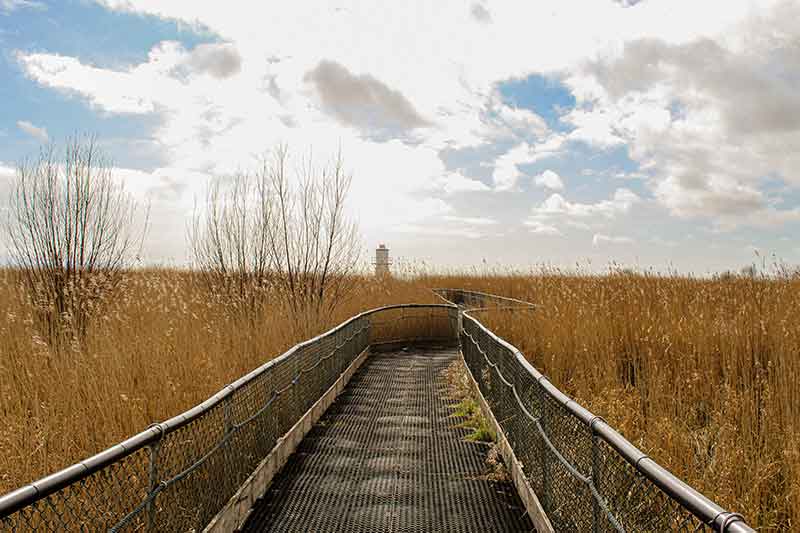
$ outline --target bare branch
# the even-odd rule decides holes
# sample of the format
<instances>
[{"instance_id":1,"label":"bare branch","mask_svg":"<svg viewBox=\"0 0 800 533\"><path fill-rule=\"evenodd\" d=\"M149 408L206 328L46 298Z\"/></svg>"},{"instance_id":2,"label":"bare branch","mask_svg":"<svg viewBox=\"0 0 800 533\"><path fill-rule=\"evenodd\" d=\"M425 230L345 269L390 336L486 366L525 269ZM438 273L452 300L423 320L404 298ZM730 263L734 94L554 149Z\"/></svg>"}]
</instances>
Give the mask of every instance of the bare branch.
<instances>
[{"instance_id":1,"label":"bare branch","mask_svg":"<svg viewBox=\"0 0 800 533\"><path fill-rule=\"evenodd\" d=\"M288 174L289 153L286 145L280 145L261 161L257 171L214 181L210 183L203 212L196 209L190 236L195 261L212 285L225 290L240 301L250 302L252 311L260 309L267 295L258 288L268 285L279 291L282 301L288 304L291 312L319 318L323 312L329 312L350 292L360 252L360 244L356 224L345 215L345 201L352 177L345 173L342 155L321 168L316 167L310 154L301 160L291 180Z\"/></svg>"},{"instance_id":2,"label":"bare branch","mask_svg":"<svg viewBox=\"0 0 800 533\"><path fill-rule=\"evenodd\" d=\"M19 162L13 183L8 214L4 229L9 242L12 260L22 273L22 279L38 309L44 332L56 344L66 334L79 341L85 336L91 304L116 285L122 271L132 263L140 252L147 229L147 214L143 226L137 231L138 205L113 177L111 164L99 150L94 137L74 137L67 143L61 161L55 146L43 147L37 159Z\"/></svg>"}]
</instances>

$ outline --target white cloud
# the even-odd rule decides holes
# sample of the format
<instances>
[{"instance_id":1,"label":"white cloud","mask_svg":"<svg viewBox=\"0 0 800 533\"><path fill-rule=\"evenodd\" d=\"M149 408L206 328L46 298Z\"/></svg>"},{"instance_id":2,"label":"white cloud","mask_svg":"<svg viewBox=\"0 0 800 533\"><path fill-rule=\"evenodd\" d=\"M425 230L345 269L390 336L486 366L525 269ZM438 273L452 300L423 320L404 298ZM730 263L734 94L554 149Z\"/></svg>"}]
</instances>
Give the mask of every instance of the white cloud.
<instances>
[{"instance_id":1,"label":"white cloud","mask_svg":"<svg viewBox=\"0 0 800 533\"><path fill-rule=\"evenodd\" d=\"M131 194L140 207L140 224L144 223L144 207L148 206L148 211L150 231L144 244L142 256L145 260L156 262L167 260L181 262L186 259L182 244L185 240L188 223L193 215L196 200L202 206L207 183L212 176L206 174L178 168L163 167L152 172L120 167L112 169L112 176L122 184L127 192Z\"/></svg>"},{"instance_id":2,"label":"white cloud","mask_svg":"<svg viewBox=\"0 0 800 533\"><path fill-rule=\"evenodd\" d=\"M487 8L483 4L478 2L474 2L471 7L470 11L472 15L478 22L485 23L491 23L491 15Z\"/></svg>"},{"instance_id":3,"label":"white cloud","mask_svg":"<svg viewBox=\"0 0 800 533\"><path fill-rule=\"evenodd\" d=\"M11 166L7 164L0 162L0 178L5 179L12 179L15 174L15 169Z\"/></svg>"},{"instance_id":4,"label":"white cloud","mask_svg":"<svg viewBox=\"0 0 800 533\"><path fill-rule=\"evenodd\" d=\"M629 10L613 2L558 1L489 3L440 0L420 11L398 1L376 9L369 3L351 4L344 8L300 2L263 5L260 10L245 2L164 2L160 0L104 0L109 8L168 18L205 28L223 42L186 49L178 43L162 42L141 63L102 68L81 58L47 53L16 52L18 60L30 80L83 100L102 114L150 114L159 118L153 142L163 148L164 169L181 182L250 166L254 156L280 140L301 151L310 146L324 156L341 148L355 175L350 206L366 231L376 232L453 212L453 207L438 196L457 202L466 191L478 195L490 189L485 183L444 167L438 153L445 148L512 146L496 163L491 179L495 190L515 190L522 174L518 166L568 154L575 143L586 143L599 150L627 147L629 155L644 168L656 200L677 216L711 216L719 225L793 220L796 215L764 190L759 180L768 175L799 185L800 143L796 121L798 80L789 69L796 64L797 6L790 2L729 0L723 10L714 4L685 0L640 3ZM503 103L496 84L535 73L557 76L573 91L579 105L561 119L574 128L567 132L552 132L539 114ZM621 188L610 199L594 203L571 202L556 193L534 209L529 227L543 234L556 228L548 220L586 224L625 215L639 196ZM14 0L2 0L2 5L22 4Z\"/></svg>"},{"instance_id":5,"label":"white cloud","mask_svg":"<svg viewBox=\"0 0 800 533\"><path fill-rule=\"evenodd\" d=\"M25 8L43 10L47 8L47 6L41 2L32 0L0 0L0 14L8 14L13 11Z\"/></svg>"},{"instance_id":6,"label":"white cloud","mask_svg":"<svg viewBox=\"0 0 800 533\"><path fill-rule=\"evenodd\" d=\"M201 44L192 50L185 62L186 65L191 71L199 73L206 73L216 78L221 79L230 77L240 72L242 59L236 47L228 43L216 44L218 43Z\"/></svg>"},{"instance_id":7,"label":"white cloud","mask_svg":"<svg viewBox=\"0 0 800 533\"><path fill-rule=\"evenodd\" d=\"M94 104L104 110L117 113L146 113L153 112L155 108L151 97L142 91L142 81L130 72L120 72L101 69L81 64L78 59L52 54L18 54L19 60L29 77L43 85L69 93L77 93L85 96Z\"/></svg>"},{"instance_id":8,"label":"white cloud","mask_svg":"<svg viewBox=\"0 0 800 533\"><path fill-rule=\"evenodd\" d=\"M397 132L431 125L417 111L409 100L400 92L391 88L381 81L368 74L355 75L339 63L324 59L304 76L304 81L313 84L325 110L342 123L368 129L388 130Z\"/></svg>"},{"instance_id":9,"label":"white cloud","mask_svg":"<svg viewBox=\"0 0 800 533\"><path fill-rule=\"evenodd\" d=\"M28 135L41 142L42 143L46 143L49 141L49 137L47 131L44 127L38 127L34 125L28 121L17 121L18 128Z\"/></svg>"},{"instance_id":10,"label":"white cloud","mask_svg":"<svg viewBox=\"0 0 800 533\"><path fill-rule=\"evenodd\" d=\"M592 246L597 247L607 244L617 244L621 245L628 244L633 244L634 240L628 237L622 236L612 236L601 234L595 234L592 239Z\"/></svg>"},{"instance_id":11,"label":"white cloud","mask_svg":"<svg viewBox=\"0 0 800 533\"><path fill-rule=\"evenodd\" d=\"M460 237L470 239L478 239L486 236L482 232L469 228L444 228L429 224L422 225L418 224L403 224L394 229L399 233L421 235L421 236L450 237Z\"/></svg>"},{"instance_id":12,"label":"white cloud","mask_svg":"<svg viewBox=\"0 0 800 533\"><path fill-rule=\"evenodd\" d=\"M448 172L443 175L435 179L431 182L433 190L442 190L448 194L468 192L481 192L491 190L487 185L480 181L468 178L457 172Z\"/></svg>"},{"instance_id":13,"label":"white cloud","mask_svg":"<svg viewBox=\"0 0 800 533\"><path fill-rule=\"evenodd\" d=\"M524 221L524 225L530 228L530 232L536 234L540 235L553 236L562 236L562 232L554 226L535 220L531 220Z\"/></svg>"},{"instance_id":14,"label":"white cloud","mask_svg":"<svg viewBox=\"0 0 800 533\"><path fill-rule=\"evenodd\" d=\"M490 126L495 129L496 138L525 138L529 136L540 138L548 134L549 129L543 118L529 109L512 107L501 102L499 95L493 94L487 105L489 111L494 118L490 122Z\"/></svg>"},{"instance_id":15,"label":"white cloud","mask_svg":"<svg viewBox=\"0 0 800 533\"><path fill-rule=\"evenodd\" d=\"M569 135L603 148L626 143L631 157L649 172L657 200L678 217L706 217L719 226L779 224L797 218L797 211L782 208L764 190L762 182L766 175L798 189L800 178L796 171L800 163L800 81L793 69L800 59L797 47L790 44L800 39L800 6L795 2L779 1L751 7L751 14L726 13L726 23L673 40L670 35L634 37L592 59L566 79L579 99L579 107L565 119L579 128Z\"/></svg>"},{"instance_id":16,"label":"white cloud","mask_svg":"<svg viewBox=\"0 0 800 533\"><path fill-rule=\"evenodd\" d=\"M520 144L497 158L492 176L496 190L509 190L515 187L521 174L517 165L526 162L530 153L530 147L526 144Z\"/></svg>"},{"instance_id":17,"label":"white cloud","mask_svg":"<svg viewBox=\"0 0 800 533\"><path fill-rule=\"evenodd\" d=\"M519 165L533 163L547 156L546 151L544 156L533 147L527 143L523 142L509 150L497 158L492 176L496 191L504 191L513 190L517 186L519 179L523 176L518 167Z\"/></svg>"},{"instance_id":18,"label":"white cloud","mask_svg":"<svg viewBox=\"0 0 800 533\"><path fill-rule=\"evenodd\" d=\"M560 216L584 218L593 217L614 218L622 214L628 213L635 204L641 201L640 197L628 189L620 188L614 192L612 199L593 203L570 202L558 193L554 193L540 205L532 209L532 217L547 217Z\"/></svg>"},{"instance_id":19,"label":"white cloud","mask_svg":"<svg viewBox=\"0 0 800 533\"><path fill-rule=\"evenodd\" d=\"M591 231L591 225L584 221L577 220L573 219L568 219L564 221L565 225L579 230L586 231Z\"/></svg>"},{"instance_id":20,"label":"white cloud","mask_svg":"<svg viewBox=\"0 0 800 533\"><path fill-rule=\"evenodd\" d=\"M487 217L466 217L460 216L449 215L442 217L444 220L461 224L476 226L481 226L494 225L498 224L497 220L493 218Z\"/></svg>"},{"instance_id":21,"label":"white cloud","mask_svg":"<svg viewBox=\"0 0 800 533\"><path fill-rule=\"evenodd\" d=\"M534 177L534 183L539 186L554 190L564 190L564 183L560 176L555 172L549 169Z\"/></svg>"}]
</instances>

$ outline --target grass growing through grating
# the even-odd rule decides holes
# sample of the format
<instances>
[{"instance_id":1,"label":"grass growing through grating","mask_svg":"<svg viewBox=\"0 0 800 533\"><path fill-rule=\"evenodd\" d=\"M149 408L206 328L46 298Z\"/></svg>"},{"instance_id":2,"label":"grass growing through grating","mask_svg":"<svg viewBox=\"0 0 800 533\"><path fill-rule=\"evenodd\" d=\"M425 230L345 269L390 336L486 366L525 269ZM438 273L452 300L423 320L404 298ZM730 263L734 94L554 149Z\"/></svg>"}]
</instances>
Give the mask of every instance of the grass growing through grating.
<instances>
[{"instance_id":1,"label":"grass growing through grating","mask_svg":"<svg viewBox=\"0 0 800 533\"><path fill-rule=\"evenodd\" d=\"M448 388L447 392L448 397L459 402L454 407L451 417L465 419L456 426L472 430L465 439L475 442L492 443L496 441L496 435L484 416L478 403L469 378L466 367L461 359L457 359L445 369L445 379Z\"/></svg>"},{"instance_id":2,"label":"grass growing through grating","mask_svg":"<svg viewBox=\"0 0 800 533\"><path fill-rule=\"evenodd\" d=\"M472 386L468 371L462 359L458 358L444 370L448 397L459 402L453 406L451 417L467 419L456 426L470 429L472 431L464 438L468 441L489 444L486 460L487 469L486 473L476 478L502 483L510 481L510 476L505 466L497 444L497 435L482 412L476 398L476 394Z\"/></svg>"},{"instance_id":3,"label":"grass growing through grating","mask_svg":"<svg viewBox=\"0 0 800 533\"><path fill-rule=\"evenodd\" d=\"M465 437L468 441L492 443L496 442L496 433L489 425L480 408L475 400L471 398L465 398L456 406L452 416L465 418L466 420L458 425L458 427L468 428L472 432Z\"/></svg>"},{"instance_id":4,"label":"grass growing through grating","mask_svg":"<svg viewBox=\"0 0 800 533\"><path fill-rule=\"evenodd\" d=\"M459 358L454 361L444 370L447 387L447 396L459 402L453 406L453 412L450 416L454 418L464 418L465 420L459 423L457 427L468 428L470 432L466 439L473 442L481 442L492 443L497 441L497 436L481 410L475 397L467 368L463 361Z\"/></svg>"},{"instance_id":5,"label":"grass growing through grating","mask_svg":"<svg viewBox=\"0 0 800 533\"><path fill-rule=\"evenodd\" d=\"M468 370L460 358L451 363L445 370L445 379L448 388L447 393L448 397L459 402L453 408L454 410L450 417L465 419L456 426L466 428L472 430L465 438L470 441L477 442L492 443L496 442L496 434L484 416L478 403L468 375Z\"/></svg>"}]
</instances>

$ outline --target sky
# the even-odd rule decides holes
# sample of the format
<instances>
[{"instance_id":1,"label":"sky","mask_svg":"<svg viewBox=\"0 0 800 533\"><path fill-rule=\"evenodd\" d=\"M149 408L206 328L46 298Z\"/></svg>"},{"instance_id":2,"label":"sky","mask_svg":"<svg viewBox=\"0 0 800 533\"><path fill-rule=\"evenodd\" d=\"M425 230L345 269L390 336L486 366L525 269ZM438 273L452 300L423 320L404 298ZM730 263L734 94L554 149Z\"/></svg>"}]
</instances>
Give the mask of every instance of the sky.
<instances>
[{"instance_id":1,"label":"sky","mask_svg":"<svg viewBox=\"0 0 800 533\"><path fill-rule=\"evenodd\" d=\"M91 132L114 162L116 175L137 199L150 205L151 228L143 255L148 262L181 266L191 261L186 244L187 227L210 179L254 168L260 156L284 142L297 159L310 153L321 163L340 151L353 178L347 210L359 222L365 253L386 242L395 260L442 267L603 267L612 264L703 274L775 259L795 265L800 259L800 1L607 0L336 2L184 2L161 0L0 0L0 195L6 195L17 164L48 143L62 144L71 135Z\"/></svg>"}]
</instances>

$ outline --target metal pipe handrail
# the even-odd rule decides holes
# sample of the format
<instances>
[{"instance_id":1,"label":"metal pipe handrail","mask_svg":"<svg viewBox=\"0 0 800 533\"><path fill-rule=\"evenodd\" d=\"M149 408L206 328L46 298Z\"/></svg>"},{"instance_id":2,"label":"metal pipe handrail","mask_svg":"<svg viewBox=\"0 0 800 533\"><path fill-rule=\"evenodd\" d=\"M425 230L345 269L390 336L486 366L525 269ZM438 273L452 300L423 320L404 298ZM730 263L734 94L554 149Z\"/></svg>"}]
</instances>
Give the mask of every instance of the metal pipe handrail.
<instances>
[{"instance_id":1,"label":"metal pipe handrail","mask_svg":"<svg viewBox=\"0 0 800 533\"><path fill-rule=\"evenodd\" d=\"M463 310L463 315L471 320L489 337L514 355L516 360L543 388L548 394L604 441L640 473L666 493L670 497L705 523L710 525L718 531L736 533L754 533L753 529L747 525L741 515L727 511L668 471L626 439L600 417L595 415L564 393L554 385L526 359L520 350L493 332L469 312L487 310L486 308ZM485 296L501 299L505 298L479 293ZM446 289L451 292L459 289Z\"/></svg>"},{"instance_id":2,"label":"metal pipe handrail","mask_svg":"<svg viewBox=\"0 0 800 533\"><path fill-rule=\"evenodd\" d=\"M505 308L539 308L543 306L518 299L509 297L501 296L473 290L442 288L432 288L432 292L445 301L458 305L458 303L450 300L443 293L453 292L461 294L475 295L481 298L491 300L498 300L509 303ZM473 307L469 310L474 311L494 309L498 306L490 307Z\"/></svg>"},{"instance_id":3,"label":"metal pipe handrail","mask_svg":"<svg viewBox=\"0 0 800 533\"><path fill-rule=\"evenodd\" d=\"M145 430L86 459L3 495L0 495L0 518L10 515L68 486L84 479L96 472L162 439L165 435L169 434L199 418L237 391L282 361L290 357L299 350L339 331L356 321L380 312L398 309L431 308L458 309L454 304L400 304L380 307L359 313L327 331L308 340L298 343L279 356L272 359L224 387L206 400L182 413L162 422L153 424Z\"/></svg>"}]
</instances>

